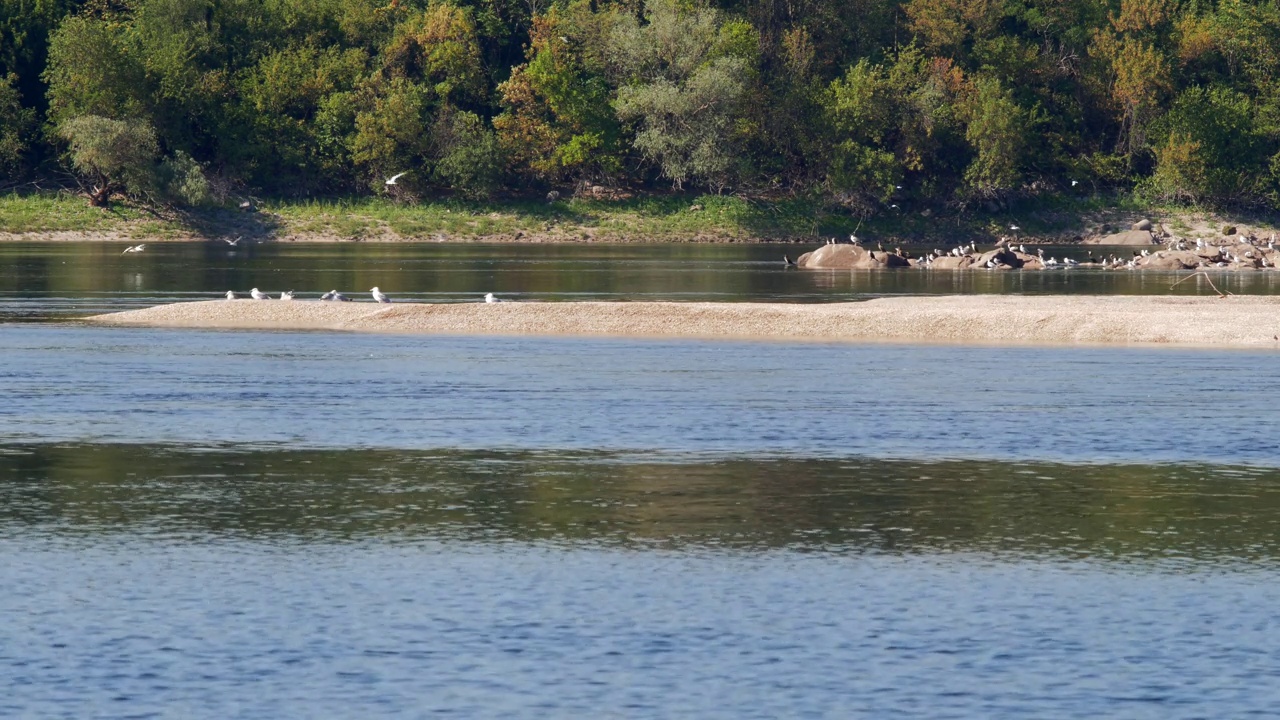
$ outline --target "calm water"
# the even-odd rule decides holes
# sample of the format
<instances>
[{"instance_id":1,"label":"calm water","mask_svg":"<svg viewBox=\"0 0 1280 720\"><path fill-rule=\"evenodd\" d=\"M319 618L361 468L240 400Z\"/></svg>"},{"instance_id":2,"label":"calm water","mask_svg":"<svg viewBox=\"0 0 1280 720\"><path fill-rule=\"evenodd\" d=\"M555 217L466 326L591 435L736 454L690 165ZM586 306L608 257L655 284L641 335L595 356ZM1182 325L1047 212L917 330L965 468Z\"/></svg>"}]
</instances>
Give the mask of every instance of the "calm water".
<instances>
[{"instance_id":1,"label":"calm water","mask_svg":"<svg viewBox=\"0 0 1280 720\"><path fill-rule=\"evenodd\" d=\"M817 301L890 292L1094 290L1104 283L1164 283L1117 273L974 274L931 281L928 273L787 273L772 256L795 250L754 246L502 248L413 246L265 246L240 255L205 246L156 246L137 257L99 246L0 246L0 393L0 717L667 717L1178 718L1274 716L1280 712L1280 412L1275 352L816 345L104 329L57 321L92 312L258 285L271 290L382 287L404 297L465 300L487 290L528 298L610 297ZM1270 273L1239 278L1268 293Z\"/></svg>"},{"instance_id":2,"label":"calm water","mask_svg":"<svg viewBox=\"0 0 1280 720\"><path fill-rule=\"evenodd\" d=\"M599 299L824 302L897 294L1000 293L1203 294L1211 290L1202 278L1171 287L1185 272L1114 272L1078 269L1042 272L864 271L801 271L785 268L780 259L817 246L783 245L550 245L340 244L267 244L232 250L224 244L150 244L144 253L121 255L123 245L94 243L0 243L0 321L63 319L168 302L221 297L229 289L245 292L254 287L275 293L292 288L302 297L316 297L332 288L363 296L375 285L399 299L414 301L474 301L490 291L509 299L570 300ZM1280 293L1280 272L1216 272L1213 281L1222 290L1244 294ZM1114 251L1127 256L1133 248L1087 248L1048 247L1047 254L1085 259L1092 252Z\"/></svg>"}]
</instances>

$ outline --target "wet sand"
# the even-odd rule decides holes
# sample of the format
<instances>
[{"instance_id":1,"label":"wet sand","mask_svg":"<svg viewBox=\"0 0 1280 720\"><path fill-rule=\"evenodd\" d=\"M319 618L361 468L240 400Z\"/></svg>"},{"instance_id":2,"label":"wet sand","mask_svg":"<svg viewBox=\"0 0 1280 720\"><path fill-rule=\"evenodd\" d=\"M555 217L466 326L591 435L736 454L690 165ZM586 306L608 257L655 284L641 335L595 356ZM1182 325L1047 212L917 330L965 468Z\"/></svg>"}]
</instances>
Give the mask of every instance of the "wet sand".
<instances>
[{"instance_id":1,"label":"wet sand","mask_svg":"<svg viewBox=\"0 0 1280 720\"><path fill-rule=\"evenodd\" d=\"M1203 297L1137 296L1020 296L974 295L882 298L863 302L824 304L617 302L528 302L379 305L367 302L215 300L172 304L88 318L89 322L110 325L234 329L323 330L444 335L513 335L735 339L776 341L1007 344L1169 345L1211 347L1280 348L1280 297L1260 296Z\"/></svg>"}]
</instances>

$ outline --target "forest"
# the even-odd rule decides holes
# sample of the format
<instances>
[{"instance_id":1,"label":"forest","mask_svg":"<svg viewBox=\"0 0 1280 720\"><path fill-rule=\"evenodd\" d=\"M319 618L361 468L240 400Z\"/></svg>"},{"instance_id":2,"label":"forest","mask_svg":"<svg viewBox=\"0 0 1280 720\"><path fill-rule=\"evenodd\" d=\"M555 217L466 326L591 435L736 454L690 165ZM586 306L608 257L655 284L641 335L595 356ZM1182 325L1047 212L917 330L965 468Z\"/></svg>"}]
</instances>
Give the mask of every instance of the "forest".
<instances>
[{"instance_id":1,"label":"forest","mask_svg":"<svg viewBox=\"0 0 1280 720\"><path fill-rule=\"evenodd\" d=\"M281 197L365 196L394 192L399 199L541 197L549 193L697 193L810 198L870 215L905 203L956 208L1107 189L1163 202L1272 208L1280 201L1280 5L1242 0L279 0L0 0L0 187L79 187L97 205L118 194L179 206L219 203L246 191Z\"/></svg>"}]
</instances>

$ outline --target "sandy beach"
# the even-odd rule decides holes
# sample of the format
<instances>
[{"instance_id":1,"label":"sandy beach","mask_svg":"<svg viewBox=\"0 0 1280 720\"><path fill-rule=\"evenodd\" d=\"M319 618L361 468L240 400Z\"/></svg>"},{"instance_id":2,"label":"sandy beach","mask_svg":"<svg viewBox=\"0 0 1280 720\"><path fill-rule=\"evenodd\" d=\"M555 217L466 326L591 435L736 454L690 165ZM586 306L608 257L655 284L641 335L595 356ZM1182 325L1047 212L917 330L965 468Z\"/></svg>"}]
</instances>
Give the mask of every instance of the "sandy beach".
<instances>
[{"instance_id":1,"label":"sandy beach","mask_svg":"<svg viewBox=\"0 0 1280 720\"><path fill-rule=\"evenodd\" d=\"M441 335L515 335L680 338L829 342L903 342L964 344L1147 345L1254 348L1280 348L1280 297L1259 296L1201 297L1139 296L1024 296L974 295L882 298L863 302L823 304L618 302L525 302L379 305L367 302L217 300L179 303L88 318L89 322L107 325L227 329L320 330Z\"/></svg>"}]
</instances>

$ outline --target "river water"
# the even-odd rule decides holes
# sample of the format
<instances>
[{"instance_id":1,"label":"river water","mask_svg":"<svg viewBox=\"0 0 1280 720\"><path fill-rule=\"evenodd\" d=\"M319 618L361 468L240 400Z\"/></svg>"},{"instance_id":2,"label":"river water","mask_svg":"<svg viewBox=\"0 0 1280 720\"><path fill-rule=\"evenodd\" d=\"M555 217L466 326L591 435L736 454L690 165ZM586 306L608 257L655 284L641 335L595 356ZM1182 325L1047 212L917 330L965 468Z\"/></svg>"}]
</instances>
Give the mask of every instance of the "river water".
<instances>
[{"instance_id":1,"label":"river water","mask_svg":"<svg viewBox=\"0 0 1280 720\"><path fill-rule=\"evenodd\" d=\"M948 291L923 277L788 273L764 247L521 247L499 260L480 246L264 247L232 272L226 249L176 244L121 258L116 247L58 245L0 251L0 526L0 717L785 717L1176 718L1270 716L1280 712L1280 631L1272 611L1280 593L1280 371L1272 353L1104 348L981 348L523 338L467 338L95 328L69 321L78 314L255 286L311 292L378 285L403 297L467 300L484 291L552 300L580 297L819 301L880 293ZM1019 281L1093 292L1116 276L1058 273ZM1268 274L1257 273L1250 288L1268 293Z\"/></svg>"}]
</instances>

